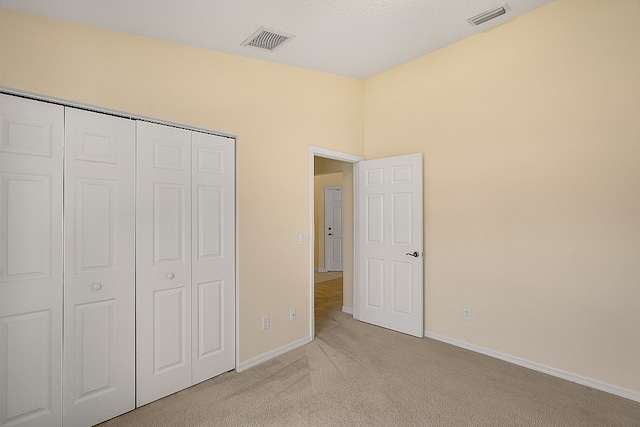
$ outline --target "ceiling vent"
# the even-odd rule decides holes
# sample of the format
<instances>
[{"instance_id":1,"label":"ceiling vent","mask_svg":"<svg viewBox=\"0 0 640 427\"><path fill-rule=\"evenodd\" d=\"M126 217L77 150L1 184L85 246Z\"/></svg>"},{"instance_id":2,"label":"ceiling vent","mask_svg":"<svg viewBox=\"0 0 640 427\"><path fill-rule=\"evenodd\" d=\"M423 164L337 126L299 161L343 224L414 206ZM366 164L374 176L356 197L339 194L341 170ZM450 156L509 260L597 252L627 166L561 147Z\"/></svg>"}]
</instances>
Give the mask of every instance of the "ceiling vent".
<instances>
[{"instance_id":1,"label":"ceiling vent","mask_svg":"<svg viewBox=\"0 0 640 427\"><path fill-rule=\"evenodd\" d=\"M294 37L293 35L278 31L261 27L261 28L244 41L242 45L256 48L264 50L273 51Z\"/></svg>"},{"instance_id":2,"label":"ceiling vent","mask_svg":"<svg viewBox=\"0 0 640 427\"><path fill-rule=\"evenodd\" d=\"M504 4L506 5L499 7L486 11L471 18L467 20L471 25L476 26L503 15L511 10L508 4Z\"/></svg>"}]
</instances>

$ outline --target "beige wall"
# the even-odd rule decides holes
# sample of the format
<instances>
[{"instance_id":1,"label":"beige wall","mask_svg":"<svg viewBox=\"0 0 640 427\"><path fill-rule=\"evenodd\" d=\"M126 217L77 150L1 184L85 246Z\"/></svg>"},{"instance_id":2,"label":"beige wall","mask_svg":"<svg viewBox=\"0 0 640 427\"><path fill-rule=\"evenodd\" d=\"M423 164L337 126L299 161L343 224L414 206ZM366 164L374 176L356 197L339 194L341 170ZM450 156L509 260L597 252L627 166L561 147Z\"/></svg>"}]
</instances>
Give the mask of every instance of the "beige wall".
<instances>
[{"instance_id":1,"label":"beige wall","mask_svg":"<svg viewBox=\"0 0 640 427\"><path fill-rule=\"evenodd\" d=\"M308 336L310 329L309 245L299 245L299 233L311 233L309 209L309 145L362 155L362 81L355 80L119 33L0 10L0 86L189 125L218 130L237 135L237 182L239 217L239 356L241 362ZM271 329L261 331L261 316L271 314ZM298 320L290 323L288 316L290 307L297 308Z\"/></svg>"},{"instance_id":2,"label":"beige wall","mask_svg":"<svg viewBox=\"0 0 640 427\"><path fill-rule=\"evenodd\" d=\"M425 330L636 392L640 390L640 151L640 1L559 0L514 21L445 48L365 81L365 157L372 158L415 152L425 153ZM472 321L463 321L463 307L472 309Z\"/></svg>"}]
</instances>

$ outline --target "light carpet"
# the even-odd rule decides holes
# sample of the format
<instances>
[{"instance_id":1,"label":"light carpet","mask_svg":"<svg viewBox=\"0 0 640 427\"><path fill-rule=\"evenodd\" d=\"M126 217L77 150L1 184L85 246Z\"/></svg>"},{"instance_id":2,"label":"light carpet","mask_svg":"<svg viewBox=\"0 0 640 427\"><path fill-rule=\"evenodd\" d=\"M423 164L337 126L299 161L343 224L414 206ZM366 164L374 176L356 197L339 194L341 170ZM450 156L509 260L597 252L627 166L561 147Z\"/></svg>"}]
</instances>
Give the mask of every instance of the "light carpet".
<instances>
[{"instance_id":1,"label":"light carpet","mask_svg":"<svg viewBox=\"0 0 640 427\"><path fill-rule=\"evenodd\" d=\"M353 320L351 316L338 310L341 302L324 302L339 307L316 319L316 339L308 344L241 373L229 372L109 421L105 426L450 426L640 426L640 403L625 399L430 339L419 339ZM333 285L341 288L342 284L338 278Z\"/></svg>"}]
</instances>

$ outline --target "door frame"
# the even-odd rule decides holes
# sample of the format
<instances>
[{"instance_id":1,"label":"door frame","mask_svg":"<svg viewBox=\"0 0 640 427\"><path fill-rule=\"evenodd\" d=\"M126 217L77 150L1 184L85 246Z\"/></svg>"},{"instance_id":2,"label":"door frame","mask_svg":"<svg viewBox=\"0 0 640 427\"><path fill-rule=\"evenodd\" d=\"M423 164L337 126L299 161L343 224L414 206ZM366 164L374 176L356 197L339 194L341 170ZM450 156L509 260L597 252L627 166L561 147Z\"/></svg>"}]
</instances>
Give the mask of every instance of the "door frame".
<instances>
[{"instance_id":1,"label":"door frame","mask_svg":"<svg viewBox=\"0 0 640 427\"><path fill-rule=\"evenodd\" d=\"M314 220L315 222L314 197L315 193L314 182L315 171L314 158L319 157L345 162L353 164L353 185L354 195L353 199L354 241L353 292L355 297L356 293L358 277L357 278L358 249L355 243L358 236L358 227L356 221L358 212L357 209L358 192L357 183L357 164L365 159L363 157L351 154L316 146L310 146L309 151L309 211L310 215L309 242L310 246L309 255L309 273L310 307L309 313L310 336L311 340L315 339L314 284L314 277L315 233ZM354 298L354 316L356 319L355 312L356 300Z\"/></svg>"},{"instance_id":2,"label":"door frame","mask_svg":"<svg viewBox=\"0 0 640 427\"><path fill-rule=\"evenodd\" d=\"M331 190L338 190L338 189L344 193L343 186L328 186L324 187L324 209L325 229L326 227L327 215L327 211L328 195ZM324 263L325 267L324 268L325 271L339 271L337 270L330 270L327 266L327 261L329 258L329 252L328 237L326 233L324 233ZM341 215L344 215L344 198L343 200L343 204L341 207ZM343 247L344 233L344 229L342 229L343 235L341 242L341 251ZM342 261L344 264L344 256ZM315 245L314 248L315 251Z\"/></svg>"}]
</instances>

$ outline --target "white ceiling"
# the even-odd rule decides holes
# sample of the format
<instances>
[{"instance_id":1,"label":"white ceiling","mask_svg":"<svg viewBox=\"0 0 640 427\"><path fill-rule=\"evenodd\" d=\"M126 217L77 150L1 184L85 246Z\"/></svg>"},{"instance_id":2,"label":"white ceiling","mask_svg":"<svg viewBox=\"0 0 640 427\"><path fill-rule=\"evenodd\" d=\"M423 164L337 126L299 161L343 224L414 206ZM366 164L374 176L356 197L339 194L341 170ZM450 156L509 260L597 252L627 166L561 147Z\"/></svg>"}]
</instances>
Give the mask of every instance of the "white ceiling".
<instances>
[{"instance_id":1,"label":"white ceiling","mask_svg":"<svg viewBox=\"0 0 640 427\"><path fill-rule=\"evenodd\" d=\"M266 0L0 0L0 7L178 43L360 79L367 78L474 34L489 29L546 4L554 0ZM272 52L241 46L242 42L262 26L294 35L293 39ZM467 19L508 2L511 12L477 27L468 24Z\"/></svg>"}]
</instances>

